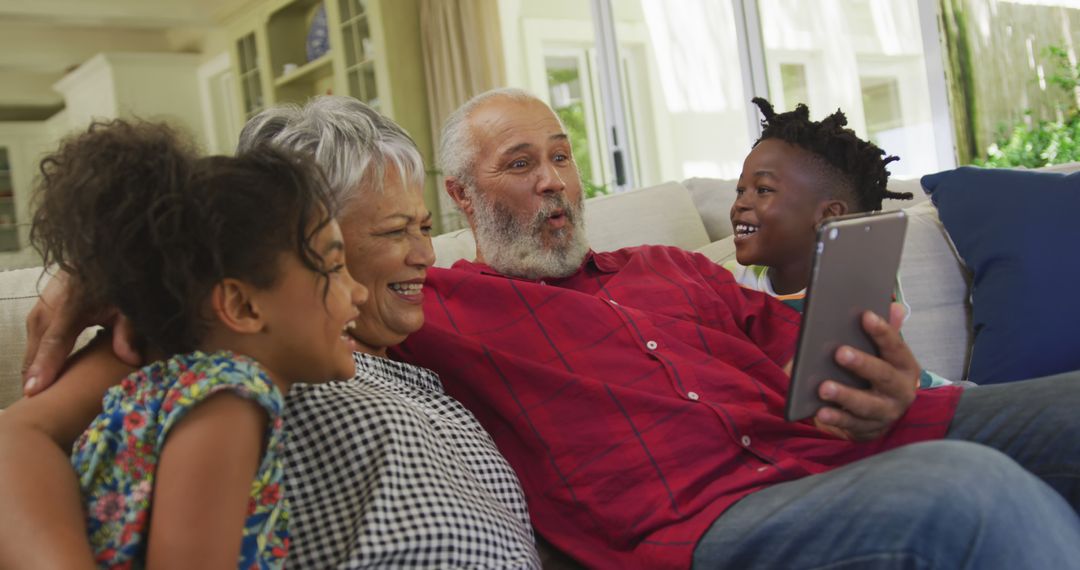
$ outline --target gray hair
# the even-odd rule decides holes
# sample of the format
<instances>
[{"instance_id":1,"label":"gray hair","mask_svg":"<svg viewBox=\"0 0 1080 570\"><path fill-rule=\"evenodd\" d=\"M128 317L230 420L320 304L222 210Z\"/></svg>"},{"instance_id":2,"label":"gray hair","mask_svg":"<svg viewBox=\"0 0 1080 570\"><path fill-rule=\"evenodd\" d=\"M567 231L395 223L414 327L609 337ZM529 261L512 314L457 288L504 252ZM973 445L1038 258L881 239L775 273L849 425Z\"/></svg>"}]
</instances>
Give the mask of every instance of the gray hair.
<instances>
[{"instance_id":1,"label":"gray hair","mask_svg":"<svg viewBox=\"0 0 1080 570\"><path fill-rule=\"evenodd\" d=\"M361 182L380 192L388 166L394 166L403 182L422 185L425 175L423 161L414 141L399 125L358 100L340 96L321 96L311 99L306 105L285 104L274 106L259 113L246 123L239 138L237 153L243 153L263 144L269 144L312 156L323 171L340 204L345 207L356 194Z\"/></svg>"},{"instance_id":2,"label":"gray hair","mask_svg":"<svg viewBox=\"0 0 1080 570\"><path fill-rule=\"evenodd\" d=\"M455 178L467 185L472 181L472 172L479 149L468 120L471 113L486 101L496 98L504 98L516 101L537 101L543 103L541 99L522 89L508 87L489 90L473 97L456 110L447 118L441 133L438 157L441 171L444 176Z\"/></svg>"}]
</instances>

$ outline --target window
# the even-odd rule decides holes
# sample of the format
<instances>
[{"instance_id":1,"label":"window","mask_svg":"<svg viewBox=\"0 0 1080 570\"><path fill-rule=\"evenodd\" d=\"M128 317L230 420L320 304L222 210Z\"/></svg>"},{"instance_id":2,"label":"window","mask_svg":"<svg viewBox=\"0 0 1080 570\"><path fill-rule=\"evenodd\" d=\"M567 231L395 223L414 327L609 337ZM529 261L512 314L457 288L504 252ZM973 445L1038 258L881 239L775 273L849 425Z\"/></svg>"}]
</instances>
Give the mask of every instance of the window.
<instances>
[{"instance_id":1,"label":"window","mask_svg":"<svg viewBox=\"0 0 1080 570\"><path fill-rule=\"evenodd\" d=\"M566 128L581 175L587 197L607 193L600 157L602 153L599 134L602 128L598 123L596 115L597 101L593 96L594 92L588 49L564 50L567 55L548 55L545 59L545 64L550 104Z\"/></svg>"},{"instance_id":2,"label":"window","mask_svg":"<svg viewBox=\"0 0 1080 570\"><path fill-rule=\"evenodd\" d=\"M633 144L637 186L643 186L698 176L736 178L750 146L745 118L749 101L743 89L734 13L731 3L712 0L618 0L612 3L620 57L625 54L623 80Z\"/></svg>"},{"instance_id":3,"label":"window","mask_svg":"<svg viewBox=\"0 0 1080 570\"><path fill-rule=\"evenodd\" d=\"M902 157L889 168L895 176L917 176L937 168L938 150L935 145L931 100L923 52L918 6L915 1L843 0L758 0L764 59L774 106L779 110L791 110L798 101L808 103L812 119L819 119L839 109L844 111L850 127L860 136L874 141L887 152Z\"/></svg>"},{"instance_id":4,"label":"window","mask_svg":"<svg viewBox=\"0 0 1080 570\"><path fill-rule=\"evenodd\" d=\"M779 65L782 96L781 104L784 109L792 109L799 103L807 103L809 100L809 89L805 65L801 64L782 63Z\"/></svg>"}]
</instances>

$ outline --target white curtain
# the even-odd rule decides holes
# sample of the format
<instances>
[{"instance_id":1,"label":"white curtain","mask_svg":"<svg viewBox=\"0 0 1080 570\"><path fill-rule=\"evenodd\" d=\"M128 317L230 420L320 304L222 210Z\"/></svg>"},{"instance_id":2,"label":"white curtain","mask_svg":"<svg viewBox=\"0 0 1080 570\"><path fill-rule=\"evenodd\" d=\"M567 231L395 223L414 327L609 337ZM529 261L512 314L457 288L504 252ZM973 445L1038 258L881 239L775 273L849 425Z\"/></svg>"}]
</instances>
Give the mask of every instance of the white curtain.
<instances>
[{"instance_id":1,"label":"white curtain","mask_svg":"<svg viewBox=\"0 0 1080 570\"><path fill-rule=\"evenodd\" d=\"M474 95L505 85L505 72L497 0L420 0L420 21L428 105L435 144L436 165L439 159L437 147L441 128L447 117L457 108ZM443 189L442 173L436 173L439 190L439 207L443 231L447 232L465 226L464 220Z\"/></svg>"}]
</instances>

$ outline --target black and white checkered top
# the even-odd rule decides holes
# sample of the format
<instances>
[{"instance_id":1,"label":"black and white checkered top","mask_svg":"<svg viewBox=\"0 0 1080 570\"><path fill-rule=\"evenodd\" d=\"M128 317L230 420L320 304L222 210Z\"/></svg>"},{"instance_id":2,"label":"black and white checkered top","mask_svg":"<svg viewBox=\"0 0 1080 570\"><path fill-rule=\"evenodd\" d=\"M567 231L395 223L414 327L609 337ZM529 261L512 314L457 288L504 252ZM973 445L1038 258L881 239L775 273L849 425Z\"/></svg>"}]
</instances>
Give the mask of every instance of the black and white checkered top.
<instances>
[{"instance_id":1,"label":"black and white checkered top","mask_svg":"<svg viewBox=\"0 0 1080 570\"><path fill-rule=\"evenodd\" d=\"M286 494L290 503L289 526L292 538L287 563L288 568L540 568L520 482L474 416L444 392L437 375L426 369L364 354L356 354L356 377L349 381L313 385L295 384L286 398Z\"/></svg>"}]
</instances>

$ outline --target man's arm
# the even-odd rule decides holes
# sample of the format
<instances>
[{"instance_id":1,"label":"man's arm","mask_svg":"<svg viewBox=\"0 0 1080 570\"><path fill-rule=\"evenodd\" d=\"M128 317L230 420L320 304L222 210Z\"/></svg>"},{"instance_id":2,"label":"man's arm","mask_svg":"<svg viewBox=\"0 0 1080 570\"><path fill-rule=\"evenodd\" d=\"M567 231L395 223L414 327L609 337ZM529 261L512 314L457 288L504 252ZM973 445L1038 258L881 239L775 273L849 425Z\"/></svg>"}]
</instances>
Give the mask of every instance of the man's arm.
<instances>
[{"instance_id":1,"label":"man's arm","mask_svg":"<svg viewBox=\"0 0 1080 570\"><path fill-rule=\"evenodd\" d=\"M905 312L901 305L892 304L888 323L871 312L864 313L862 321L864 329L879 349L880 358L844 345L837 349L836 362L870 383L870 388L865 390L851 387L832 381L823 382L818 393L822 399L836 404L838 408L824 407L816 413L815 422L819 428L846 439L864 441L882 436L904 415L914 399L921 368L899 332Z\"/></svg>"},{"instance_id":2,"label":"man's arm","mask_svg":"<svg viewBox=\"0 0 1080 570\"><path fill-rule=\"evenodd\" d=\"M88 541L78 482L69 458L71 445L100 411L104 392L130 372L131 368L114 358L107 338L99 338L75 358L54 388L34 398L20 400L0 414L0 506L0 568L78 569L95 567Z\"/></svg>"},{"instance_id":3,"label":"man's arm","mask_svg":"<svg viewBox=\"0 0 1080 570\"><path fill-rule=\"evenodd\" d=\"M61 271L51 278L26 318L27 343L23 364L24 394L30 396L37 394L52 384L62 369L80 333L90 326L101 325L113 328L113 351L119 360L135 367L141 360L133 342L134 334L130 322L112 307L94 308L80 312L78 303L74 301L75 286L68 273Z\"/></svg>"}]
</instances>

